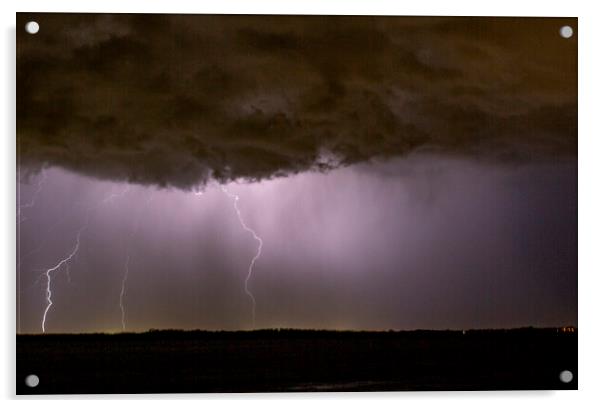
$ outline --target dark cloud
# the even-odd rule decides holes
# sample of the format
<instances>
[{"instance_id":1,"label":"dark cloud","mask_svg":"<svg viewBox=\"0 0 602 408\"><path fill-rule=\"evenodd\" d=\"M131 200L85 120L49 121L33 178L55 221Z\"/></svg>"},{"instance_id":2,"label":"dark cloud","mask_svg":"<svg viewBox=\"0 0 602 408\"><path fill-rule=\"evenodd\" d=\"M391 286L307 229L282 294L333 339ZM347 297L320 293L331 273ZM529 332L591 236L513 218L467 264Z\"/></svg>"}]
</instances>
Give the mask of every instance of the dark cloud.
<instances>
[{"instance_id":1,"label":"dark cloud","mask_svg":"<svg viewBox=\"0 0 602 408\"><path fill-rule=\"evenodd\" d=\"M576 19L538 18L466 18L271 16L18 14L18 28L34 18L42 28L36 36L17 30L17 124L21 166L29 170L52 164L95 177L187 188L214 178L222 181L239 178L258 179L400 155L417 150L432 150L502 159L532 160L539 158L576 156L577 131L577 38L563 39L557 31L565 23L577 27Z\"/></svg>"}]
</instances>

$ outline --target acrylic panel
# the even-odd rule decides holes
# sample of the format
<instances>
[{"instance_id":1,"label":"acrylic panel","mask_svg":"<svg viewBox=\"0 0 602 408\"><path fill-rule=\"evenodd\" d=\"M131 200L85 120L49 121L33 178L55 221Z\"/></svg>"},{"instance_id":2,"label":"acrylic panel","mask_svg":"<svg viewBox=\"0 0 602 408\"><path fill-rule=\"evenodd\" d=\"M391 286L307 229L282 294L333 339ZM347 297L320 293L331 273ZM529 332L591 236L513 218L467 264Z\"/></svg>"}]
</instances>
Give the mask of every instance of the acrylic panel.
<instances>
[{"instance_id":1,"label":"acrylic panel","mask_svg":"<svg viewBox=\"0 0 602 408\"><path fill-rule=\"evenodd\" d=\"M18 13L17 18L17 375L18 394L577 389L577 18L227 15Z\"/></svg>"}]
</instances>

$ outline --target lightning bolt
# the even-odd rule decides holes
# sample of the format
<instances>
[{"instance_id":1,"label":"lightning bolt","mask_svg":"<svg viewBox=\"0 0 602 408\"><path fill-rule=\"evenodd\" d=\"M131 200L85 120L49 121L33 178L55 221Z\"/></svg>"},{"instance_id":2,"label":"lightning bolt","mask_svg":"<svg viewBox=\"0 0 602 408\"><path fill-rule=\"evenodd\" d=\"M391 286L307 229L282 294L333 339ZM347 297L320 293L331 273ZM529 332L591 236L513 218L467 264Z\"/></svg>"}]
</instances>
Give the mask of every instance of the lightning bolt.
<instances>
[{"instance_id":1,"label":"lightning bolt","mask_svg":"<svg viewBox=\"0 0 602 408\"><path fill-rule=\"evenodd\" d=\"M118 193L112 192L106 197L102 200L100 204L105 204L113 201L117 198L119 198L123 196L128 192L129 192L131 188L128 184L124 190Z\"/></svg>"},{"instance_id":2,"label":"lightning bolt","mask_svg":"<svg viewBox=\"0 0 602 408\"><path fill-rule=\"evenodd\" d=\"M66 257L61 260L54 266L46 270L44 274L46 277L47 286L46 284L46 299L47 305L44 311L42 321L42 332L45 332L46 319L49 311L53 304L52 300L51 277L51 273L59 269L62 265L67 265L70 260L73 259L79 250L81 239L81 235L88 226L89 222L89 217L88 217L85 224L78 230L76 237L76 241L74 246L70 254Z\"/></svg>"},{"instance_id":3,"label":"lightning bolt","mask_svg":"<svg viewBox=\"0 0 602 408\"><path fill-rule=\"evenodd\" d=\"M121 318L122 330L125 331L126 329L125 317L126 317L124 302L124 297L126 293L126 285L129 274L129 269L130 255L128 249L125 266L125 272L123 276L122 281L119 303L121 311Z\"/></svg>"},{"instance_id":4,"label":"lightning bolt","mask_svg":"<svg viewBox=\"0 0 602 408\"><path fill-rule=\"evenodd\" d=\"M238 204L240 197L234 193L230 193L224 186L220 186L222 190L229 198L233 199L235 210L239 221L244 230L250 233L257 242L258 243L257 252L249 264L247 276L244 283L244 290L251 300L252 304L252 317L253 329L255 326L256 304L255 298L253 295L248 286L250 280L252 276L253 270L256 262L261 255L263 245L263 241L254 230L247 226L241 214Z\"/></svg>"},{"instance_id":5,"label":"lightning bolt","mask_svg":"<svg viewBox=\"0 0 602 408\"><path fill-rule=\"evenodd\" d=\"M72 281L68 267L68 263L75 257L79 250L80 246L82 233L88 228L92 211L97 209L102 205L111 202L116 198L121 197L127 193L130 189L130 185L126 187L122 192L118 193L111 192L111 193L97 204L88 208L84 224L80 228L77 232L75 243L72 250L66 257L62 259L55 265L45 271L43 275L46 277L46 289L45 291L46 307L43 314L41 324L42 332L45 333L47 316L53 304L52 297L52 273L60 269L64 265L66 268L66 272L69 282Z\"/></svg>"},{"instance_id":6,"label":"lightning bolt","mask_svg":"<svg viewBox=\"0 0 602 408\"><path fill-rule=\"evenodd\" d=\"M17 232L16 230L17 238L17 288L20 293L21 289L21 248L20 239L21 235L20 231L21 225L27 219L21 216L24 208L32 208L35 204L38 197L41 192L44 183L47 177L47 173L42 169L41 176L38 182L37 187L32 196L31 200L25 204L21 204L21 198L20 181L17 185ZM20 297L17 306L17 332L20 333L21 329L21 308Z\"/></svg>"},{"instance_id":7,"label":"lightning bolt","mask_svg":"<svg viewBox=\"0 0 602 408\"><path fill-rule=\"evenodd\" d=\"M22 262L27 258L32 255L40 251L48 242L47 240L44 240L36 247L23 255L18 256L17 263L18 268ZM54 229L69 217L65 216L57 220L57 221L53 224L41 235L45 236L52 232Z\"/></svg>"},{"instance_id":8,"label":"lightning bolt","mask_svg":"<svg viewBox=\"0 0 602 408\"><path fill-rule=\"evenodd\" d=\"M40 251L49 241L44 239L37 247L22 256L19 250L17 262L17 267L19 275L19 281L20 279L20 270L22 262L27 258L32 255ZM35 280L35 281L20 293L23 293L31 289L39 284L45 276L45 270L43 269L39 270L35 269L34 271L39 272L39 276ZM58 220L40 236L46 236L53 231L56 227L62 223L69 217L63 216ZM68 282L71 283L71 278L69 268L69 264L66 264L65 272ZM20 321L19 323L19 329L20 327ZM70 212L66 213L69 214Z\"/></svg>"},{"instance_id":9,"label":"lightning bolt","mask_svg":"<svg viewBox=\"0 0 602 408\"><path fill-rule=\"evenodd\" d=\"M45 275L46 270L44 269L33 269L34 272L38 272L39 273L37 278L29 285L20 292L21 293L25 293L34 288L40 283L42 279Z\"/></svg>"},{"instance_id":10,"label":"lightning bolt","mask_svg":"<svg viewBox=\"0 0 602 408\"><path fill-rule=\"evenodd\" d=\"M27 220L27 218L22 218L22 214L23 209L30 208L34 207L36 203L37 199L41 192L47 177L47 174L43 171L42 171L36 187L29 202L18 206L18 212L17 214L18 218L18 222L21 223Z\"/></svg>"},{"instance_id":11,"label":"lightning bolt","mask_svg":"<svg viewBox=\"0 0 602 408\"><path fill-rule=\"evenodd\" d=\"M131 232L127 241L126 258L124 269L124 273L122 278L120 295L119 298L119 304L121 312L121 320L122 330L125 331L126 329L126 313L125 309L124 298L126 294L127 288L126 288L129 275L129 271L130 257L131 254L130 249L130 243L134 237L137 233L140 225L140 220L142 212L139 212L135 225ZM146 206L147 208L153 198L153 194L151 193L148 198L146 202Z\"/></svg>"}]
</instances>

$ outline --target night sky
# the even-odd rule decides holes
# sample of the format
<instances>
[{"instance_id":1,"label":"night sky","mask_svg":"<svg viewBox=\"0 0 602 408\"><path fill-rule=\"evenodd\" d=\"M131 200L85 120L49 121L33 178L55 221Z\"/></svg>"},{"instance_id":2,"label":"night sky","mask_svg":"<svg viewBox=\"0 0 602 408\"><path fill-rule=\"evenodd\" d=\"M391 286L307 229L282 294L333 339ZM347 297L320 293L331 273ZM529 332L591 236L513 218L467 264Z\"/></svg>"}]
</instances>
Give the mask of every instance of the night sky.
<instances>
[{"instance_id":1,"label":"night sky","mask_svg":"<svg viewBox=\"0 0 602 408\"><path fill-rule=\"evenodd\" d=\"M483 18L17 14L17 27L35 19L41 26L36 36L17 29L18 270L18 332L39 332L53 332L138 331L169 328L227 330L273 327L348 329L431 329L577 325L577 20L545 18ZM563 25L571 25L576 33L568 40L558 33Z\"/></svg>"}]
</instances>

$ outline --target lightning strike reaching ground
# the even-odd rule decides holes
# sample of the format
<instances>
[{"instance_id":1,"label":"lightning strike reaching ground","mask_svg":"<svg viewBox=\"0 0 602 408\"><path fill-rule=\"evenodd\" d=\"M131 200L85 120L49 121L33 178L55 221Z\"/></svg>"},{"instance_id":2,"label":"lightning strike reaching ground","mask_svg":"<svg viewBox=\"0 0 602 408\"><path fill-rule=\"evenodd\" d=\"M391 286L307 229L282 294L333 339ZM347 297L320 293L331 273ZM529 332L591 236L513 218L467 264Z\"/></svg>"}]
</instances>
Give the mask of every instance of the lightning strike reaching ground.
<instances>
[{"instance_id":1,"label":"lightning strike reaching ground","mask_svg":"<svg viewBox=\"0 0 602 408\"><path fill-rule=\"evenodd\" d=\"M66 257L61 260L54 266L46 270L45 274L47 283L46 288L46 299L47 305L44 311L42 321L42 332L45 332L45 328L47 315L50 309L53 304L52 300L51 279L51 273L57 270L64 265L66 266L71 259L76 255L79 249L81 240L81 235L88 226L89 222L89 217L88 217L85 224L78 230L76 237L76 241L74 246L70 254Z\"/></svg>"},{"instance_id":2,"label":"lightning strike reaching ground","mask_svg":"<svg viewBox=\"0 0 602 408\"><path fill-rule=\"evenodd\" d=\"M17 232L17 273L18 291L21 292L21 272L20 267L21 261L20 228L22 222L26 221L26 218L22 217L22 210L26 208L30 208L34 207L37 199L42 189L44 183L47 177L46 173L42 171L37 187L32 196L31 200L25 204L21 204L20 197L21 199L20 188L19 189L20 183L17 183ZM17 331L19 334L21 330L20 313L20 301L19 299L17 315Z\"/></svg>"},{"instance_id":3,"label":"lightning strike reaching ground","mask_svg":"<svg viewBox=\"0 0 602 408\"><path fill-rule=\"evenodd\" d=\"M125 331L126 329L126 313L125 309L124 298L126 294L127 288L127 281L129 276L130 252L130 243L137 233L140 225L140 219L142 212L139 212L135 225L128 237L126 245L126 259L124 267L124 274L122 278L120 295L119 300L119 304L121 312L121 320L122 330ZM147 208L153 198L153 194L150 194L146 202L146 206Z\"/></svg>"},{"instance_id":4,"label":"lightning strike reaching ground","mask_svg":"<svg viewBox=\"0 0 602 408\"><path fill-rule=\"evenodd\" d=\"M128 253L126 259L125 268L125 272L123 276L122 281L120 296L119 303L121 311L121 318L122 330L125 331L126 329L125 317L126 317L124 302L123 302L126 291L126 285L129 274L129 265L130 259L129 248Z\"/></svg>"},{"instance_id":5,"label":"lightning strike reaching ground","mask_svg":"<svg viewBox=\"0 0 602 408\"><path fill-rule=\"evenodd\" d=\"M40 251L48 242L48 240L43 240L37 247L22 256L20 250L20 244L18 247L19 251L17 259L17 269L19 285L19 292L22 293L31 289L37 286L41 282L43 277L45 277L46 270L44 269L40 270L39 276L35 279L33 283L26 288L25 290L21 291L20 286L20 280L21 264L23 260L36 253ZM41 234L42 236L46 235L55 229L59 225L63 222L69 217L65 216L56 221L47 231L45 234ZM65 266L65 273L67 278L67 282L71 284L71 277L69 267L68 262ZM20 334L20 315L18 315L18 331ZM19 306L20 309L20 303Z\"/></svg>"},{"instance_id":6,"label":"lightning strike reaching ground","mask_svg":"<svg viewBox=\"0 0 602 408\"><path fill-rule=\"evenodd\" d=\"M124 196L130 189L128 185L121 193L111 193L97 204L88 208L84 224L82 226L78 231L76 235L76 242L70 254L66 257L62 259L54 266L48 269L44 273L46 280L46 302L47 304L43 314L41 325L43 334L45 330L47 315L53 304L52 299L52 273L58 270L64 265L66 269L65 271L68 281L71 282L71 277L68 264L76 255L78 253L80 245L82 233L88 228L92 211L98 209L100 206L112 201L116 198Z\"/></svg>"},{"instance_id":7,"label":"lightning strike reaching ground","mask_svg":"<svg viewBox=\"0 0 602 408\"><path fill-rule=\"evenodd\" d=\"M244 289L246 293L250 298L252 303L252 320L253 328L255 327L256 301L252 293L248 287L249 282L252 276L254 266L256 262L261 255L263 244L263 240L257 235L255 231L246 225L241 214L240 210L238 206L238 202L240 198L238 195L231 193L223 186L221 188L224 193L229 197L233 199L234 203L234 207L238 217L238 219L243 229L252 234L253 238L258 242L258 246L257 251L255 255L252 259L249 265L248 272L247 276L245 280Z\"/></svg>"}]
</instances>

